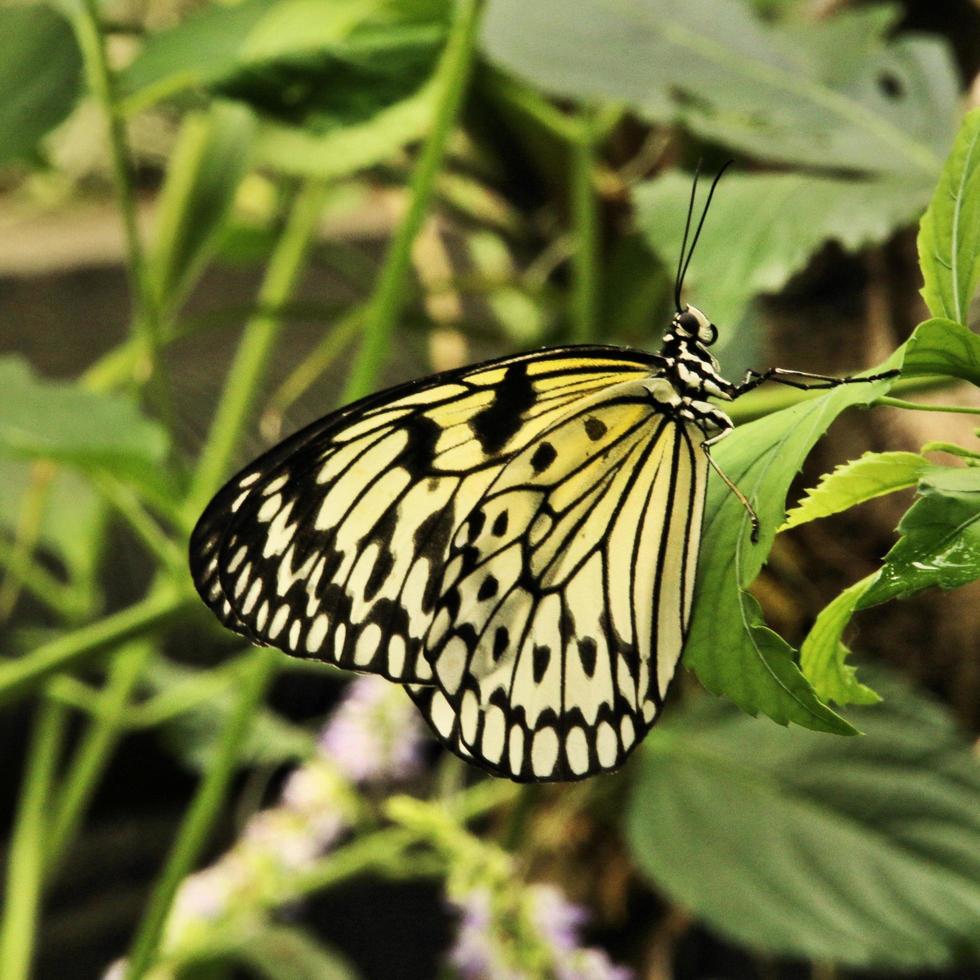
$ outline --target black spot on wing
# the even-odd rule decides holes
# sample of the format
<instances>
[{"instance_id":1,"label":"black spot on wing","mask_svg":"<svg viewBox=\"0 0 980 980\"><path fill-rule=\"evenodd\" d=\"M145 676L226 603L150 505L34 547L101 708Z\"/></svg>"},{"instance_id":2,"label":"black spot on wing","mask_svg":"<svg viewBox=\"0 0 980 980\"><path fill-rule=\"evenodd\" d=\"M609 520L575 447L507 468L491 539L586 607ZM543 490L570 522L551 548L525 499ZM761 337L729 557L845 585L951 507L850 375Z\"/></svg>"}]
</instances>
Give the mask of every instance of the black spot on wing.
<instances>
[{"instance_id":1,"label":"black spot on wing","mask_svg":"<svg viewBox=\"0 0 980 980\"><path fill-rule=\"evenodd\" d=\"M469 519L467 523L467 535L468 539L472 544L481 533L485 524L486 515L483 509L479 507Z\"/></svg>"},{"instance_id":2,"label":"black spot on wing","mask_svg":"<svg viewBox=\"0 0 980 980\"><path fill-rule=\"evenodd\" d=\"M532 667L534 682L540 684L547 670L551 656L551 650L549 646L545 645L537 645L533 648L532 659Z\"/></svg>"},{"instance_id":3,"label":"black spot on wing","mask_svg":"<svg viewBox=\"0 0 980 980\"><path fill-rule=\"evenodd\" d=\"M591 440L596 441L606 434L607 430L606 424L599 419L593 416L588 416L584 422L584 427L587 435Z\"/></svg>"},{"instance_id":4,"label":"black spot on wing","mask_svg":"<svg viewBox=\"0 0 980 980\"><path fill-rule=\"evenodd\" d=\"M503 510L495 519L491 529L492 533L497 537L501 537L507 532L508 524L508 510Z\"/></svg>"},{"instance_id":5,"label":"black spot on wing","mask_svg":"<svg viewBox=\"0 0 980 980\"><path fill-rule=\"evenodd\" d=\"M540 473L549 467L556 457L557 453L553 445L549 442L543 440L532 455L530 462L532 467L536 473Z\"/></svg>"},{"instance_id":6,"label":"black spot on wing","mask_svg":"<svg viewBox=\"0 0 980 980\"><path fill-rule=\"evenodd\" d=\"M499 660L508 647L510 641L508 628L504 626L498 626L494 633L492 651L492 655L495 662Z\"/></svg>"},{"instance_id":7,"label":"black spot on wing","mask_svg":"<svg viewBox=\"0 0 980 980\"><path fill-rule=\"evenodd\" d=\"M442 430L436 422L421 414L404 421L402 425L407 434L407 443L398 456L395 462L399 465L404 466L414 477L419 478L430 471L436 454L436 446Z\"/></svg>"},{"instance_id":8,"label":"black spot on wing","mask_svg":"<svg viewBox=\"0 0 980 980\"><path fill-rule=\"evenodd\" d=\"M496 578L492 575L487 575L481 584L478 591L477 596L478 601L484 601L495 596L498 591L499 584Z\"/></svg>"},{"instance_id":9,"label":"black spot on wing","mask_svg":"<svg viewBox=\"0 0 980 980\"><path fill-rule=\"evenodd\" d=\"M470 422L470 426L483 451L488 454L497 454L521 428L523 413L534 405L536 398L533 385L530 380L524 362L508 366L501 382L495 387L493 401L474 416Z\"/></svg>"},{"instance_id":10,"label":"black spot on wing","mask_svg":"<svg viewBox=\"0 0 980 980\"><path fill-rule=\"evenodd\" d=\"M597 660L597 646L595 640L586 636L578 641L578 647L579 657L584 671L587 677L591 678L594 674Z\"/></svg>"}]
</instances>

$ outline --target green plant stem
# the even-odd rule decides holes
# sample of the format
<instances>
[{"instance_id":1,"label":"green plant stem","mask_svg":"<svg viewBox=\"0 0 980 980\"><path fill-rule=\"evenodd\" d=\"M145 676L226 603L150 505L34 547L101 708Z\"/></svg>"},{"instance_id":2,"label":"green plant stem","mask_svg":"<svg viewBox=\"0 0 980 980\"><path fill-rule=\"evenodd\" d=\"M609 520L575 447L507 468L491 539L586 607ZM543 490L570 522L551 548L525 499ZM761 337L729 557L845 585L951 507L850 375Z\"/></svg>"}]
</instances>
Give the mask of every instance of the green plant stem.
<instances>
[{"instance_id":1,"label":"green plant stem","mask_svg":"<svg viewBox=\"0 0 980 980\"><path fill-rule=\"evenodd\" d=\"M353 342L363 325L365 310L357 305L345 313L314 349L286 378L270 398L266 416L273 420L278 420L298 398L302 396L337 359L347 346Z\"/></svg>"},{"instance_id":2,"label":"green plant stem","mask_svg":"<svg viewBox=\"0 0 980 980\"><path fill-rule=\"evenodd\" d=\"M143 507L138 496L130 486L111 476L96 476L94 482L107 501L125 521L147 548L167 571L173 575L183 575L186 565L185 553L159 526Z\"/></svg>"},{"instance_id":3,"label":"green plant stem","mask_svg":"<svg viewBox=\"0 0 980 980\"><path fill-rule=\"evenodd\" d=\"M29 748L26 756L19 805L8 858L2 929L0 933L0 975L6 980L25 980L30 976L41 890L46 840L47 804L61 745L66 713L63 706L44 701L38 707Z\"/></svg>"},{"instance_id":4,"label":"green plant stem","mask_svg":"<svg viewBox=\"0 0 980 980\"><path fill-rule=\"evenodd\" d=\"M278 652L265 648L254 650L249 671L242 677L240 698L225 726L216 756L190 804L159 879L152 892L146 912L140 923L129 954L126 974L127 980L138 980L154 962L173 899L181 882L192 870L221 811L224 799L252 721L260 706L274 673Z\"/></svg>"},{"instance_id":5,"label":"green plant stem","mask_svg":"<svg viewBox=\"0 0 980 980\"><path fill-rule=\"evenodd\" d=\"M106 117L114 182L126 240L133 309L132 319L133 331L140 344L140 355L134 366L137 380L145 382L158 410L172 431L173 411L158 357L161 338L161 319L139 232L135 189L133 183L124 120L115 97L113 76L107 60L105 40L100 23L97 0L81 0L73 9L75 13L73 23L82 53L90 88Z\"/></svg>"},{"instance_id":6,"label":"green plant stem","mask_svg":"<svg viewBox=\"0 0 980 980\"><path fill-rule=\"evenodd\" d=\"M575 245L573 257L572 310L572 339L579 343L593 342L597 337L599 246L599 224L598 203L594 185L595 153L588 126L584 126L587 135L571 144L571 191L570 198Z\"/></svg>"},{"instance_id":7,"label":"green plant stem","mask_svg":"<svg viewBox=\"0 0 980 980\"><path fill-rule=\"evenodd\" d=\"M910 410L971 415L980 415L980 408L976 407L948 405L941 405L913 402L887 396L883 396L875 400L874 405L891 407Z\"/></svg>"},{"instance_id":8,"label":"green plant stem","mask_svg":"<svg viewBox=\"0 0 980 980\"><path fill-rule=\"evenodd\" d=\"M249 319L231 367L185 503L185 515L190 520L194 519L226 477L241 435L250 418L266 375L270 357L282 325L282 309L297 284L314 238L325 195L325 184L311 180L302 186L294 199L285 227L272 255L259 291L258 303L259 311Z\"/></svg>"},{"instance_id":9,"label":"green plant stem","mask_svg":"<svg viewBox=\"0 0 980 980\"><path fill-rule=\"evenodd\" d=\"M57 672L81 666L107 649L124 641L150 632L185 610L190 599L187 593L169 582L161 582L142 600L118 612L68 633L40 646L30 653L16 659L0 663L0 705L17 699Z\"/></svg>"},{"instance_id":10,"label":"green plant stem","mask_svg":"<svg viewBox=\"0 0 980 980\"><path fill-rule=\"evenodd\" d=\"M351 401L363 396L372 389L379 371L390 350L391 335L404 303L407 275L411 260L411 249L429 206L449 137L454 128L474 61L480 6L479 0L457 0L454 20L438 70L438 97L431 131L424 144L412 174L408 209L389 246L375 291L369 301L365 321L363 344L344 390L343 401Z\"/></svg>"},{"instance_id":11,"label":"green plant stem","mask_svg":"<svg viewBox=\"0 0 980 980\"><path fill-rule=\"evenodd\" d=\"M110 669L106 686L99 694L97 713L91 717L87 730L66 767L66 777L56 796L45 848L45 871L48 878L55 872L62 856L75 834L122 731L127 707L144 668L154 649L151 642L145 640L127 645L117 652Z\"/></svg>"},{"instance_id":12,"label":"green plant stem","mask_svg":"<svg viewBox=\"0 0 980 980\"><path fill-rule=\"evenodd\" d=\"M8 588L25 589L57 615L69 621L78 620L85 612L86 604L77 590L59 580L41 564L31 561L21 562L21 553L16 544L11 544L4 538L0 538L0 565L4 570L5 575L0 593L6 596ZM6 607L1 600L0 604L6 612ZM0 619L6 618L0 612Z\"/></svg>"}]
</instances>

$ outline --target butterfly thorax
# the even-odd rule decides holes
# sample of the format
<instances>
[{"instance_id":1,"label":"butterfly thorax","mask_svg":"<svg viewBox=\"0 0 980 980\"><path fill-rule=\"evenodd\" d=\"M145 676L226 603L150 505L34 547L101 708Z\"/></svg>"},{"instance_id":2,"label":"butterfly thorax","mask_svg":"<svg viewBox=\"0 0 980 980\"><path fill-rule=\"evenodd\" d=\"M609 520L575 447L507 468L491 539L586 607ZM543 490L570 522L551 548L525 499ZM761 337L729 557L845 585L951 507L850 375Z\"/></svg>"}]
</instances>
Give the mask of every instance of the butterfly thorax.
<instances>
[{"instance_id":1,"label":"butterfly thorax","mask_svg":"<svg viewBox=\"0 0 980 980\"><path fill-rule=\"evenodd\" d=\"M660 353L663 365L659 372L645 383L652 397L662 408L684 421L692 422L707 433L732 428L732 423L727 414L706 401L711 397L731 400L732 385L719 372L719 364L707 347L717 338L717 328L695 307L690 306L675 315L664 338Z\"/></svg>"}]
</instances>

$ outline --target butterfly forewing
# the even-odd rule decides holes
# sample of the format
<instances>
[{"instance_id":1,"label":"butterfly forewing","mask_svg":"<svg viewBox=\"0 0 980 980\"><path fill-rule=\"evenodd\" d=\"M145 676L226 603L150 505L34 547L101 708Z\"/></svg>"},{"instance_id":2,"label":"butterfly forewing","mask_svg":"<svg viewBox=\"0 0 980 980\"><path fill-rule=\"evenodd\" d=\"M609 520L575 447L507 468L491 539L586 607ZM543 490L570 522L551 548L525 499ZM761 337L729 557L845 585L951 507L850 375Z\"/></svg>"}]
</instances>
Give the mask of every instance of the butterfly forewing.
<instances>
[{"instance_id":1,"label":"butterfly forewing","mask_svg":"<svg viewBox=\"0 0 980 980\"><path fill-rule=\"evenodd\" d=\"M200 519L191 541L191 569L199 592L222 622L256 642L402 681L431 681L429 662L421 656L422 641L435 609L453 534L493 483L501 468L578 402L606 388L648 375L657 360L650 355L598 347L553 350L497 360L396 388L356 403L315 423L245 469L219 493Z\"/></svg>"},{"instance_id":2,"label":"butterfly forewing","mask_svg":"<svg viewBox=\"0 0 980 980\"><path fill-rule=\"evenodd\" d=\"M577 403L512 458L452 537L437 607L423 647L439 689L415 690L413 696L437 733L454 750L489 769L522 780L572 779L617 768L655 719L678 660L689 620L706 476L701 432L662 413L643 385L626 382Z\"/></svg>"}]
</instances>

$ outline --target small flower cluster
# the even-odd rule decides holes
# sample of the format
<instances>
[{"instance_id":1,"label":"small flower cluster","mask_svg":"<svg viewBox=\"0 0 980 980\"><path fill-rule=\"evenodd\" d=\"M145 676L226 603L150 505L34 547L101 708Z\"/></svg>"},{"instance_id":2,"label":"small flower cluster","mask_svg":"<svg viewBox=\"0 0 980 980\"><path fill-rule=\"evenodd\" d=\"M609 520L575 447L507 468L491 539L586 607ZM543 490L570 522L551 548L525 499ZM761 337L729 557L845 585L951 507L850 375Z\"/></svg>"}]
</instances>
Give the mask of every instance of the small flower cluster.
<instances>
[{"instance_id":1,"label":"small flower cluster","mask_svg":"<svg viewBox=\"0 0 980 980\"><path fill-rule=\"evenodd\" d=\"M632 971L613 964L603 950L581 946L581 930L587 919L585 910L569 902L556 887L545 883L528 887L515 896L493 892L485 887L473 888L451 903L460 914L456 942L450 954L450 962L463 980L530 980L543 975L559 980L629 980Z\"/></svg>"},{"instance_id":2,"label":"small flower cluster","mask_svg":"<svg viewBox=\"0 0 980 980\"><path fill-rule=\"evenodd\" d=\"M319 736L315 756L291 773L284 785L278 805L253 814L236 842L219 861L186 878L178 891L168 921L164 943L165 950L191 949L204 942L215 927L232 928L296 897L292 885L297 875L331 848L355 824L362 803L356 789L415 776L421 765L424 732L417 712L401 688L375 675L354 679Z\"/></svg>"}]
</instances>

